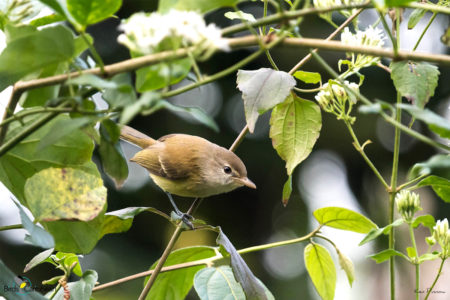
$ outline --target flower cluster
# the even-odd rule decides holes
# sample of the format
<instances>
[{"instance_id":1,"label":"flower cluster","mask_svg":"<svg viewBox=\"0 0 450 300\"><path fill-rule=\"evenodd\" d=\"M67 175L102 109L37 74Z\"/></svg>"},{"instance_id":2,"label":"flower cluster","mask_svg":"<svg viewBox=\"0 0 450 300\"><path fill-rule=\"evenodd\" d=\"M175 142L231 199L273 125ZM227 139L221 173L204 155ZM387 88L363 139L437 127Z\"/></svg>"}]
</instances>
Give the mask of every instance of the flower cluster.
<instances>
[{"instance_id":1,"label":"flower cluster","mask_svg":"<svg viewBox=\"0 0 450 300\"><path fill-rule=\"evenodd\" d=\"M427 238L427 242L429 242L429 244L433 244L437 242L438 242L442 249L441 256L442 259L446 259L446 258L450 257L450 233L449 226L447 218L443 219L445 220L438 220L433 228L433 233L431 237Z\"/></svg>"},{"instance_id":2,"label":"flower cluster","mask_svg":"<svg viewBox=\"0 0 450 300\"><path fill-rule=\"evenodd\" d=\"M382 31L379 29L370 26L363 31L357 30L355 34L351 32L347 26L341 34L341 43L352 46L364 46L377 47L381 48L384 44L384 37ZM349 69L351 67L356 73L359 69L378 63L380 60L380 58L362 54L347 53L347 56L351 58Z\"/></svg>"},{"instance_id":3,"label":"flower cluster","mask_svg":"<svg viewBox=\"0 0 450 300\"><path fill-rule=\"evenodd\" d=\"M357 99L353 94L347 92L346 90L340 82L331 80L324 85L322 89L315 97L316 100L323 110L327 112L335 114L339 119L344 119L353 123L355 118L350 116L352 106L356 103ZM359 88L358 84L352 82L344 81L345 86L350 89L359 94Z\"/></svg>"},{"instance_id":4,"label":"flower cluster","mask_svg":"<svg viewBox=\"0 0 450 300\"><path fill-rule=\"evenodd\" d=\"M397 206L397 208L403 219L407 222L411 222L416 212L422 209L420 206L420 202L419 195L415 193L406 190L402 190L397 194L395 199Z\"/></svg>"},{"instance_id":5,"label":"flower cluster","mask_svg":"<svg viewBox=\"0 0 450 300\"><path fill-rule=\"evenodd\" d=\"M156 12L150 13L136 13L122 23L119 27L124 33L118 36L118 42L125 45L134 53L143 55L168 50L176 49L180 47L193 46L200 50L212 49L220 49L226 51L230 49L227 40L221 37L221 30L213 24L207 25L201 15L192 11L184 11L172 10L165 14L161 14Z\"/></svg>"}]
</instances>

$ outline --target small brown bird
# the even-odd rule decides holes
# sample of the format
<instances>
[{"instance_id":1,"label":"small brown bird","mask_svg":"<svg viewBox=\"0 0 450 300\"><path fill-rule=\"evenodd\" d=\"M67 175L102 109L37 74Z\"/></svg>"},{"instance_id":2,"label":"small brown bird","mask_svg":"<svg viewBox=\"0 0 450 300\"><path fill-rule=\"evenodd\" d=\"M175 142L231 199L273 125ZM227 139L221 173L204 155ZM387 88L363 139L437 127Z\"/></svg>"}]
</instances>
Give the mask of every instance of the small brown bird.
<instances>
[{"instance_id":1,"label":"small brown bird","mask_svg":"<svg viewBox=\"0 0 450 300\"><path fill-rule=\"evenodd\" d=\"M247 176L247 170L240 158L234 153L203 138L184 134L172 134L164 136L156 140L128 126L122 126L121 131L121 138L142 148L131 160L146 168L154 182L167 193L172 203L171 194L187 197L201 198L228 192L242 186L247 186L256 190L256 186ZM174 205L176 212L180 211Z\"/></svg>"}]
</instances>

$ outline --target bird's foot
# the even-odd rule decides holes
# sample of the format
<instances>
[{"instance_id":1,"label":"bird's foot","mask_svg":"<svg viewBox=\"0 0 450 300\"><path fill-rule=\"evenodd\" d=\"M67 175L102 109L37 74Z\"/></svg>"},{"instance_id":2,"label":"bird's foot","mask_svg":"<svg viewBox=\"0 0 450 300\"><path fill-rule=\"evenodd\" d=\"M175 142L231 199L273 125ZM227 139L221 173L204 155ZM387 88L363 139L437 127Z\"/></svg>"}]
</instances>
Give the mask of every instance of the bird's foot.
<instances>
[{"instance_id":1,"label":"bird's foot","mask_svg":"<svg viewBox=\"0 0 450 300\"><path fill-rule=\"evenodd\" d=\"M186 213L182 213L182 212L178 210L179 211L172 211L172 212L171 216L173 220L181 220L185 226L189 229L193 230L194 228L194 224L190 221L195 219L190 215Z\"/></svg>"}]
</instances>

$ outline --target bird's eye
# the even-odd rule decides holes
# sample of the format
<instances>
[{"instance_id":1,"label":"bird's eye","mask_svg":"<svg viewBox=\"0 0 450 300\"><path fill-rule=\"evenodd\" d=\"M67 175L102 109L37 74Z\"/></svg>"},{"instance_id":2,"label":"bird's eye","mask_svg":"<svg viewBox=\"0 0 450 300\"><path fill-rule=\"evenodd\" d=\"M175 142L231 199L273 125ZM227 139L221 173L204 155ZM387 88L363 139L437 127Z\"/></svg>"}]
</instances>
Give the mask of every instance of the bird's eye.
<instances>
[{"instance_id":1,"label":"bird's eye","mask_svg":"<svg viewBox=\"0 0 450 300\"><path fill-rule=\"evenodd\" d=\"M232 170L229 166L225 166L224 169L223 169L226 174L230 174L232 171Z\"/></svg>"}]
</instances>

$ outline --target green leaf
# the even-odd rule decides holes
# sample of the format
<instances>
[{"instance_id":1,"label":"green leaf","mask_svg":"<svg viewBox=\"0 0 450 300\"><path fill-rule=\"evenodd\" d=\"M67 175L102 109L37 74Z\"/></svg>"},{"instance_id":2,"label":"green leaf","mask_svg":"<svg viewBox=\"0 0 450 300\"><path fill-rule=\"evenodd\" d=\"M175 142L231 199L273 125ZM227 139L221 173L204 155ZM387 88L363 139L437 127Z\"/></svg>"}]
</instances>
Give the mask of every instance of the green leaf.
<instances>
[{"instance_id":1,"label":"green leaf","mask_svg":"<svg viewBox=\"0 0 450 300\"><path fill-rule=\"evenodd\" d=\"M20 204L13 200L14 204L18 207L20 214L21 222L24 228L28 233L25 238L25 241L29 241L32 245L46 249L49 248L53 248L55 244L52 236L46 230L41 227L35 224L28 216L25 212Z\"/></svg>"},{"instance_id":2,"label":"green leaf","mask_svg":"<svg viewBox=\"0 0 450 300\"><path fill-rule=\"evenodd\" d=\"M416 106L422 109L434 94L440 72L436 66L422 62L419 63L404 61L399 62L392 62L390 66L391 70L391 77L398 92L404 97L405 97Z\"/></svg>"},{"instance_id":3,"label":"green leaf","mask_svg":"<svg viewBox=\"0 0 450 300\"><path fill-rule=\"evenodd\" d=\"M65 15L64 9L65 5L65 1L57 0L38 0L42 3L43 3L52 9L57 13L60 15L66 16Z\"/></svg>"},{"instance_id":4,"label":"green leaf","mask_svg":"<svg viewBox=\"0 0 450 300\"><path fill-rule=\"evenodd\" d=\"M399 256L404 258L409 261L409 259L407 256L400 252L392 249L387 249L378 253L371 255L368 256L376 261L376 263L381 263L389 259L390 257L395 256Z\"/></svg>"},{"instance_id":5,"label":"green leaf","mask_svg":"<svg viewBox=\"0 0 450 300\"><path fill-rule=\"evenodd\" d=\"M296 78L306 83L312 84L316 84L322 81L320 73L314 72L301 71L297 71L292 75Z\"/></svg>"},{"instance_id":6,"label":"green leaf","mask_svg":"<svg viewBox=\"0 0 450 300\"><path fill-rule=\"evenodd\" d=\"M158 93L154 92L148 92L143 94L142 94L140 98L138 100L131 104L126 106L123 111L121 115L120 122L122 124L126 124L132 120L133 118L144 110L149 109L156 105L157 101L160 99L160 95Z\"/></svg>"},{"instance_id":7,"label":"green leaf","mask_svg":"<svg viewBox=\"0 0 450 300\"><path fill-rule=\"evenodd\" d=\"M217 239L217 243L230 255L231 261L231 265L234 275L236 279L241 285L244 291L247 300L263 300L268 299L268 297L263 286L254 275L228 238L221 230Z\"/></svg>"},{"instance_id":8,"label":"green leaf","mask_svg":"<svg viewBox=\"0 0 450 300\"><path fill-rule=\"evenodd\" d=\"M28 283L24 290L20 289L18 293L13 290L15 286L18 289L23 281L6 266L0 258L0 297L10 300L21 300L25 299L30 300L49 300L37 292L31 289ZM29 279L25 277L21 278Z\"/></svg>"},{"instance_id":9,"label":"green leaf","mask_svg":"<svg viewBox=\"0 0 450 300\"><path fill-rule=\"evenodd\" d=\"M90 162L94 145L90 138L81 131L76 130L60 139L55 143L40 151L35 150L40 141L53 127L59 120L68 119L67 115L59 115L26 138L7 153L0 157L0 180L19 200L23 205L27 206L24 197L24 190L25 181L39 171L51 167L61 167L68 166L85 168L84 163ZM19 133L23 128L19 122L12 122L6 138L6 142ZM23 119L26 125L34 121L36 116L28 116ZM91 163L93 166L95 170L95 164Z\"/></svg>"},{"instance_id":10,"label":"green leaf","mask_svg":"<svg viewBox=\"0 0 450 300\"><path fill-rule=\"evenodd\" d=\"M296 166L309 156L315 143L319 136L321 127L322 126L320 109L318 105L311 101L305 100L293 95L289 95L286 100L275 107L272 112L270 122L270 136L273 146L281 158L286 161L286 167L288 175L291 175Z\"/></svg>"},{"instance_id":11,"label":"green leaf","mask_svg":"<svg viewBox=\"0 0 450 300\"><path fill-rule=\"evenodd\" d=\"M192 287L194 277L197 272L205 267L205 264L176 270L159 274L152 288L146 298L146 299L157 300L169 300L184 299L189 291ZM212 257L216 255L215 248L203 246L197 246L174 250L169 256L164 266L169 266ZM151 268L152 269L156 266L157 262L155 262ZM146 277L145 283L148 281L149 277Z\"/></svg>"},{"instance_id":12,"label":"green leaf","mask_svg":"<svg viewBox=\"0 0 450 300\"><path fill-rule=\"evenodd\" d=\"M139 92L144 92L158 89L177 83L183 79L187 76L192 66L191 58L181 58L183 59L176 60L169 62L165 62L141 68L136 71L136 90Z\"/></svg>"},{"instance_id":13,"label":"green leaf","mask_svg":"<svg viewBox=\"0 0 450 300\"><path fill-rule=\"evenodd\" d=\"M446 154L436 154L426 161L421 163L417 163L409 170L408 175L408 179L412 180L413 179L425 174L435 175L444 178L450 178L450 156Z\"/></svg>"},{"instance_id":14,"label":"green leaf","mask_svg":"<svg viewBox=\"0 0 450 300\"><path fill-rule=\"evenodd\" d=\"M120 130L118 126L114 122L109 119L107 119L101 122L100 127L101 141L98 149L101 159L104 172L114 181L116 188L120 188L123 184L128 176L128 166L119 143Z\"/></svg>"},{"instance_id":15,"label":"green leaf","mask_svg":"<svg viewBox=\"0 0 450 300\"><path fill-rule=\"evenodd\" d=\"M450 203L450 180L441 177L435 176L428 176L417 184L418 187L429 186L427 185L431 186L434 191L439 197L445 201L445 202Z\"/></svg>"},{"instance_id":16,"label":"green leaf","mask_svg":"<svg viewBox=\"0 0 450 300\"><path fill-rule=\"evenodd\" d=\"M37 173L27 180L25 187L25 195L29 208L37 220L42 221L69 220L74 220L89 221L96 217L104 208L106 201L106 190L100 177L85 172L81 170L70 168L48 168Z\"/></svg>"},{"instance_id":17,"label":"green leaf","mask_svg":"<svg viewBox=\"0 0 450 300\"><path fill-rule=\"evenodd\" d=\"M415 118L420 120L426 123L431 130L439 135L444 138L450 139L450 122L448 119L444 118L428 109L422 109L415 106L404 104L397 104L400 108L405 110L409 113Z\"/></svg>"},{"instance_id":18,"label":"green leaf","mask_svg":"<svg viewBox=\"0 0 450 300\"><path fill-rule=\"evenodd\" d=\"M429 261L434 260L440 257L440 254L438 253L428 253L421 255L419 258L419 264L425 261Z\"/></svg>"},{"instance_id":19,"label":"green leaf","mask_svg":"<svg viewBox=\"0 0 450 300\"><path fill-rule=\"evenodd\" d=\"M336 247L337 255L338 253L339 263L340 267L344 270L347 276L350 285L351 287L355 277L355 275L354 266L351 260L339 250Z\"/></svg>"},{"instance_id":20,"label":"green leaf","mask_svg":"<svg viewBox=\"0 0 450 300\"><path fill-rule=\"evenodd\" d=\"M233 12L231 11L225 13L224 16L227 18L232 20L237 19L246 21L251 22L255 22L256 20L254 16L252 14L243 12L243 11L238 10L240 11Z\"/></svg>"},{"instance_id":21,"label":"green leaf","mask_svg":"<svg viewBox=\"0 0 450 300\"><path fill-rule=\"evenodd\" d=\"M83 31L89 25L97 23L105 19L110 17L119 9L122 4L122 0L66 0L67 5L67 9L70 14L76 22L74 25L79 28L77 29Z\"/></svg>"},{"instance_id":22,"label":"green leaf","mask_svg":"<svg viewBox=\"0 0 450 300\"><path fill-rule=\"evenodd\" d=\"M414 1L415 0L384 0L386 7L396 7L403 6L410 3Z\"/></svg>"},{"instance_id":23,"label":"green leaf","mask_svg":"<svg viewBox=\"0 0 450 300\"><path fill-rule=\"evenodd\" d=\"M376 224L366 217L358 213L348 209L339 207L326 207L315 210L313 214L314 216L320 224L335 228L340 229L351 231L359 233L368 233L370 230L378 228Z\"/></svg>"},{"instance_id":24,"label":"green leaf","mask_svg":"<svg viewBox=\"0 0 450 300\"><path fill-rule=\"evenodd\" d=\"M106 88L104 93L102 95L103 99L109 104L111 108L115 108L124 107L131 105L137 100L136 94L132 85L131 84L131 79L129 74L125 73L121 73L112 77L111 81L117 85L113 88Z\"/></svg>"},{"instance_id":25,"label":"green leaf","mask_svg":"<svg viewBox=\"0 0 450 300\"><path fill-rule=\"evenodd\" d=\"M83 221L61 221L43 222L43 226L52 234L55 240L55 248L57 251L70 252L80 254L86 254L91 252L94 248L101 236L104 217L104 210L97 217L92 220L87 222Z\"/></svg>"},{"instance_id":26,"label":"green leaf","mask_svg":"<svg viewBox=\"0 0 450 300\"><path fill-rule=\"evenodd\" d=\"M304 257L306 268L317 292L323 300L330 300L334 299L335 290L336 284L336 269L333 261L327 249L319 244L314 243L310 243L305 247L304 252Z\"/></svg>"},{"instance_id":27,"label":"green leaf","mask_svg":"<svg viewBox=\"0 0 450 300\"><path fill-rule=\"evenodd\" d=\"M237 87L242 93L242 97L244 101L244 107L247 124L251 133L253 133L255 125L259 115L262 114L285 100L296 83L295 79L290 75L288 73L267 68L261 68L261 69L254 71L239 70L237 74Z\"/></svg>"},{"instance_id":28,"label":"green leaf","mask_svg":"<svg viewBox=\"0 0 450 300\"><path fill-rule=\"evenodd\" d=\"M26 265L23 272L27 272L36 266L42 263L53 253L54 249L52 248L50 248L39 253L30 260Z\"/></svg>"},{"instance_id":29,"label":"green leaf","mask_svg":"<svg viewBox=\"0 0 450 300\"><path fill-rule=\"evenodd\" d=\"M58 252L53 256L56 260L57 260L59 264L64 265L65 269L70 269L74 263L76 263L72 270L74 274L81 277L83 273L80 265L78 256L72 253Z\"/></svg>"},{"instance_id":30,"label":"green leaf","mask_svg":"<svg viewBox=\"0 0 450 300\"><path fill-rule=\"evenodd\" d=\"M388 234L388 233L392 227L396 227L399 226L404 223L404 220L402 219L397 219L392 223L382 228L380 228L372 229L363 239L359 244L359 246L363 245L373 240L382 234Z\"/></svg>"},{"instance_id":31,"label":"green leaf","mask_svg":"<svg viewBox=\"0 0 450 300\"><path fill-rule=\"evenodd\" d=\"M91 123L95 123L98 118L86 117L80 117L82 118L68 119L62 119L56 122L52 127L48 133L42 138L37 147L36 151L40 151L49 146L55 144L59 140L69 134Z\"/></svg>"},{"instance_id":32,"label":"green leaf","mask_svg":"<svg viewBox=\"0 0 450 300\"><path fill-rule=\"evenodd\" d=\"M29 73L34 72L51 64L66 61L72 58L74 50L74 40L73 35L67 27L63 26L56 26L43 29L14 40L10 42L0 55L0 91L11 85Z\"/></svg>"},{"instance_id":33,"label":"green leaf","mask_svg":"<svg viewBox=\"0 0 450 300\"><path fill-rule=\"evenodd\" d=\"M201 300L219 300L226 299L245 300L246 298L243 290L240 284L235 279L231 267L227 266L221 266L216 268L212 267L204 268L196 273L194 279L194 286L197 293Z\"/></svg>"},{"instance_id":34,"label":"green leaf","mask_svg":"<svg viewBox=\"0 0 450 300\"><path fill-rule=\"evenodd\" d=\"M415 229L416 228L421 224L426 227L430 229L431 233L433 230L433 228L436 224L435 218L431 215L423 215L415 218L412 225Z\"/></svg>"},{"instance_id":35,"label":"green leaf","mask_svg":"<svg viewBox=\"0 0 450 300\"><path fill-rule=\"evenodd\" d=\"M282 200L283 206L286 207L287 205L292 192L292 175L289 175L288 179L285 183L283 187Z\"/></svg>"},{"instance_id":36,"label":"green leaf","mask_svg":"<svg viewBox=\"0 0 450 300\"><path fill-rule=\"evenodd\" d=\"M154 213L159 215L165 218L170 222L170 217L164 213L154 208L148 207L128 207L123 209L106 213L103 221L101 234L100 235L102 238L105 234L125 232L128 231L131 227L134 217L140 213L145 211Z\"/></svg>"},{"instance_id":37,"label":"green leaf","mask_svg":"<svg viewBox=\"0 0 450 300\"><path fill-rule=\"evenodd\" d=\"M158 12L163 13L167 13L170 9L183 10L190 10L199 11L200 13L204 13L223 7L234 7L238 2L238 0L159 0Z\"/></svg>"},{"instance_id":38,"label":"green leaf","mask_svg":"<svg viewBox=\"0 0 450 300\"><path fill-rule=\"evenodd\" d=\"M423 17L427 11L423 9L419 8L417 8L410 14L408 22L408 29L413 29Z\"/></svg>"}]
</instances>

